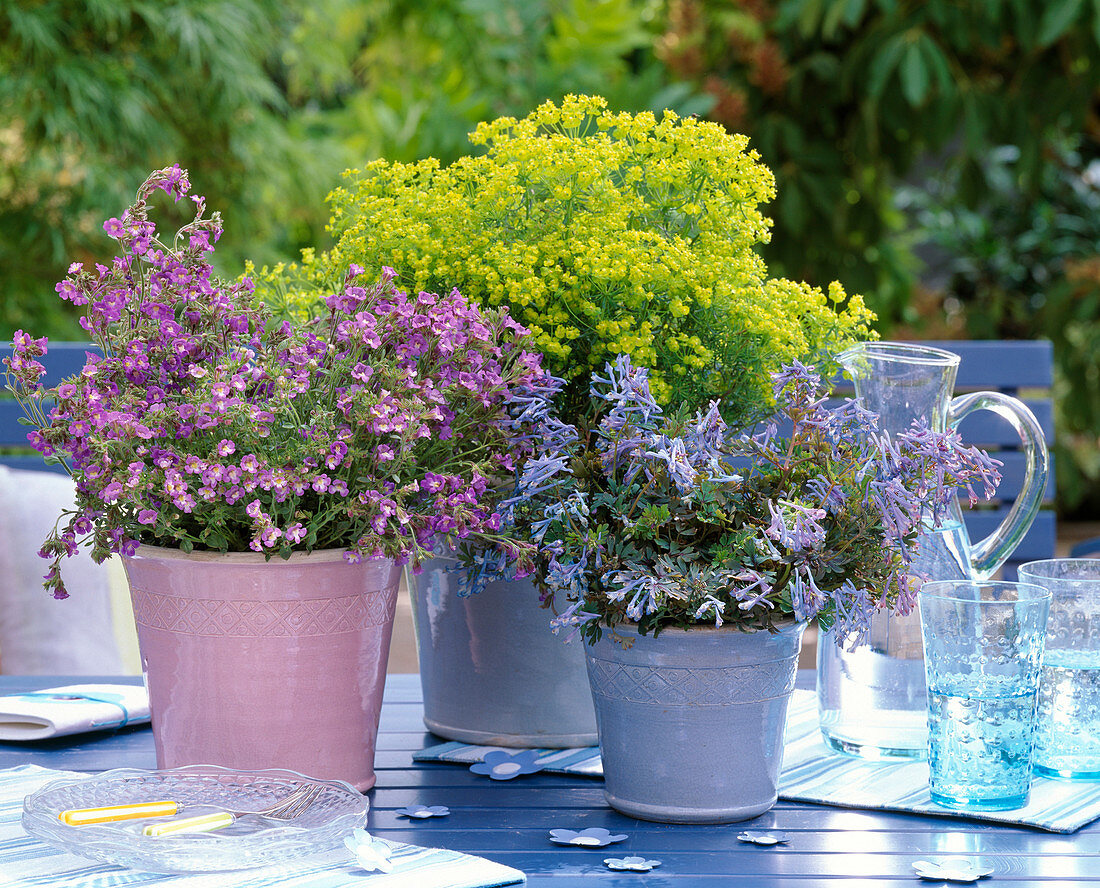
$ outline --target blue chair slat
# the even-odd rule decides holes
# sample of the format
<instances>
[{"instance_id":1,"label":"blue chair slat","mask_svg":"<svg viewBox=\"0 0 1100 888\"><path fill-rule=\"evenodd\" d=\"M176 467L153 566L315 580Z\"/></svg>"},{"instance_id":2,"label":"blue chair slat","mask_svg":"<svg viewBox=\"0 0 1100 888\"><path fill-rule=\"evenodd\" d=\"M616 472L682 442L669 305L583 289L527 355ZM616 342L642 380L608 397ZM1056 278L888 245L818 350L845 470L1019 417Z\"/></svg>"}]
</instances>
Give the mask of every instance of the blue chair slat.
<instances>
[{"instance_id":1,"label":"blue chair slat","mask_svg":"<svg viewBox=\"0 0 1100 888\"><path fill-rule=\"evenodd\" d=\"M1097 537L1083 541L1072 546L1069 552L1069 556L1073 558L1081 558L1090 557L1095 558L1100 557L1100 537Z\"/></svg>"},{"instance_id":2,"label":"blue chair slat","mask_svg":"<svg viewBox=\"0 0 1100 888\"><path fill-rule=\"evenodd\" d=\"M983 442L991 446L1018 446L1019 440L1010 423L990 412L984 410L966 417L959 425L960 433L968 440ZM1020 399L1034 414L1049 444L1054 438L1053 406L1049 397L1045 400L1026 397ZM1015 394L1006 388L996 387L987 384L979 390L988 390L994 388L1009 394Z\"/></svg>"},{"instance_id":3,"label":"blue chair slat","mask_svg":"<svg viewBox=\"0 0 1100 888\"><path fill-rule=\"evenodd\" d=\"M1056 530L1054 513L1050 511L1041 511L1028 531L1010 557L1001 568L999 574L1004 580L1016 581L1018 568L1028 561L1049 559L1056 555ZM1003 519L1003 513L994 512L975 519L968 516L966 522L969 533L973 541L978 541L994 530L998 522L994 515Z\"/></svg>"},{"instance_id":4,"label":"blue chair slat","mask_svg":"<svg viewBox=\"0 0 1100 888\"><path fill-rule=\"evenodd\" d=\"M1011 563L1021 563L1031 560L1053 557L1056 541L1056 525L1054 512L1043 510L1037 516L1031 527L1010 559ZM1007 508L985 510L971 510L964 513L964 518L972 541L977 542L993 532L1006 515Z\"/></svg>"},{"instance_id":5,"label":"blue chair slat","mask_svg":"<svg viewBox=\"0 0 1100 888\"><path fill-rule=\"evenodd\" d=\"M957 353L962 359L958 372L956 390L998 389L1003 391L1031 388L1049 389L1053 382L1053 344L1046 340L1006 341L923 341L922 344Z\"/></svg>"},{"instance_id":6,"label":"blue chair slat","mask_svg":"<svg viewBox=\"0 0 1100 888\"><path fill-rule=\"evenodd\" d=\"M11 453L3 451L19 448L24 449L28 447L26 439L29 427L19 423L19 418L23 416L22 408L2 388L3 373L0 372L0 429L0 464L11 468L49 471L63 473L65 469L59 465L47 465L39 454L31 453ZM67 378L79 374L85 363L87 351L99 352L98 348L87 343L63 342L49 342L46 356L39 359L47 370L42 382L46 387L53 387ZM13 352L12 345L0 345L0 359L11 356ZM47 413L51 406L47 403L43 407ZM0 364L0 371L4 369Z\"/></svg>"},{"instance_id":7,"label":"blue chair slat","mask_svg":"<svg viewBox=\"0 0 1100 888\"><path fill-rule=\"evenodd\" d=\"M0 454L0 465L13 469L21 470L54 472L60 474L67 474L65 468L59 464L47 464L42 456L36 454L18 455L10 455Z\"/></svg>"},{"instance_id":8,"label":"blue chair slat","mask_svg":"<svg viewBox=\"0 0 1100 888\"><path fill-rule=\"evenodd\" d=\"M21 406L13 399L0 401L0 447L27 447L26 435L32 429L19 423L19 419L24 415Z\"/></svg>"},{"instance_id":9,"label":"blue chair slat","mask_svg":"<svg viewBox=\"0 0 1100 888\"><path fill-rule=\"evenodd\" d=\"M65 342L49 342L46 356L39 359L46 369L46 373L42 383L48 387L54 386L66 378L79 373L84 366L87 352L101 352L98 348L87 343ZM0 358L12 356L12 348L10 344L0 346Z\"/></svg>"},{"instance_id":10,"label":"blue chair slat","mask_svg":"<svg viewBox=\"0 0 1100 888\"><path fill-rule=\"evenodd\" d=\"M990 454L1003 463L1000 469L1002 479L992 500L996 502L1010 502L1015 500L1022 487L1027 465L1024 454L1020 451L1001 450ZM1053 502L1055 492L1054 461L1051 455L1043 500L1045 504ZM978 443L964 433L962 438L969 443ZM983 492L978 490L979 495Z\"/></svg>"},{"instance_id":11,"label":"blue chair slat","mask_svg":"<svg viewBox=\"0 0 1100 888\"><path fill-rule=\"evenodd\" d=\"M930 341L922 343L958 354L961 358L955 391L995 390L1018 397L1024 389L1024 401L1036 415L1047 441L1048 453L1054 439L1053 407L1050 392L1053 381L1053 346L1049 341ZM958 429L966 442L987 448L1003 463L1002 482L995 499L999 501L1010 501L1020 492L1026 467L1018 437L1007 422L989 411L981 411L963 419ZM1055 495L1053 459L1051 460L1043 502L1051 506ZM1054 541L1052 535L1049 552L1033 557L1051 557L1054 553Z\"/></svg>"}]
</instances>

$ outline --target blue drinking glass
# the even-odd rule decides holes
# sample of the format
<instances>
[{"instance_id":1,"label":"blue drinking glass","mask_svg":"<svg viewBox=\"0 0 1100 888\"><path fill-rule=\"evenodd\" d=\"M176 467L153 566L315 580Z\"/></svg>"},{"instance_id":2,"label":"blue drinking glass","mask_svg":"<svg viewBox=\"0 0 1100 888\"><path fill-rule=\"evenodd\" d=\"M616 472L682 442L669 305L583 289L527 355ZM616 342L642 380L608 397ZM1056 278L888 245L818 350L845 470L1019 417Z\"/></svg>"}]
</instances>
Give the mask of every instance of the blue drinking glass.
<instances>
[{"instance_id":1,"label":"blue drinking glass","mask_svg":"<svg viewBox=\"0 0 1100 888\"><path fill-rule=\"evenodd\" d=\"M1063 558L1030 562L1019 567L1020 580L1046 588L1052 595L1037 708L1035 746L1033 761L1035 773L1045 776L1074 780L1100 780L1100 558Z\"/></svg>"},{"instance_id":2,"label":"blue drinking glass","mask_svg":"<svg viewBox=\"0 0 1100 888\"><path fill-rule=\"evenodd\" d=\"M929 747L928 752L930 794L933 802L947 808L967 810L1009 810L1025 806L1030 792L1036 704L1051 594L1039 585L1009 582L950 580L925 583L919 594L919 601L928 692Z\"/></svg>"}]
</instances>

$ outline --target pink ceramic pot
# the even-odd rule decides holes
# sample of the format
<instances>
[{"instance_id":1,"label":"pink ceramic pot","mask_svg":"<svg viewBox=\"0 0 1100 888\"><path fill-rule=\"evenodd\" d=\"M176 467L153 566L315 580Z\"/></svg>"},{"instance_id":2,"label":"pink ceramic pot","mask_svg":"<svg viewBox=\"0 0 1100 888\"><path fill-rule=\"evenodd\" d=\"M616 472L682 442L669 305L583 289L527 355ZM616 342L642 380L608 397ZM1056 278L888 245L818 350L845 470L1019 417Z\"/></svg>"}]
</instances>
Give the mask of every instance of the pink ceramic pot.
<instances>
[{"instance_id":1,"label":"pink ceramic pot","mask_svg":"<svg viewBox=\"0 0 1100 888\"><path fill-rule=\"evenodd\" d=\"M123 559L131 589L143 666L150 697L158 767L167 768L200 763L243 769L283 768L318 778L345 780L364 792L375 784L373 761L400 571L390 559L347 564L340 551L330 550L265 561L261 554L191 553L142 545L134 556Z\"/></svg>"}]
</instances>

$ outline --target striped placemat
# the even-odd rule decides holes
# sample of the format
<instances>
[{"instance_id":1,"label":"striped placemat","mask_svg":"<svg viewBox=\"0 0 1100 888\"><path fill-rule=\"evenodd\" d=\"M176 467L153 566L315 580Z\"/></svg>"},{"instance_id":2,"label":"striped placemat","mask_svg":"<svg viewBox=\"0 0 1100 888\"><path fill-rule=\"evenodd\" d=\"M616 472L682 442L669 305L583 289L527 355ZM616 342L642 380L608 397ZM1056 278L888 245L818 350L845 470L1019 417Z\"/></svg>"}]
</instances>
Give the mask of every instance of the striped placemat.
<instances>
[{"instance_id":1,"label":"striped placemat","mask_svg":"<svg viewBox=\"0 0 1100 888\"><path fill-rule=\"evenodd\" d=\"M352 863L350 852L343 848L297 858L293 863L229 872L181 875L155 874L96 862L53 847L27 835L21 824L23 797L55 779L85 776L74 772L49 770L30 765L0 771L0 884L5 888L112 888L133 885L179 888L270 888L362 888L367 884L381 888L486 888L523 883L526 877L521 871L485 859L443 849L431 849L389 841L394 869L392 873L368 872Z\"/></svg>"},{"instance_id":2,"label":"striped placemat","mask_svg":"<svg viewBox=\"0 0 1100 888\"><path fill-rule=\"evenodd\" d=\"M815 693L797 690L788 717L783 766L779 789L781 798L855 808L889 810L949 817L963 817L1007 824L1029 826L1060 833L1071 833L1100 816L1100 782L1076 782L1034 777L1028 806L1013 811L972 813L962 814L939 807L931 801L928 790L928 767L926 762L873 762L834 752L824 745L819 729Z\"/></svg>"},{"instance_id":3,"label":"striped placemat","mask_svg":"<svg viewBox=\"0 0 1100 888\"><path fill-rule=\"evenodd\" d=\"M925 762L874 762L838 753L825 746L820 734L815 692L795 689L789 709L779 793L782 799L854 808L884 810L1030 826L1057 833L1071 833L1100 816L1100 782L1074 782L1035 777L1027 807L1013 811L960 813L934 805L928 793L928 768ZM546 771L588 777L603 777L598 746L578 749L539 749L537 761ZM502 747L476 746L448 741L413 754L415 760L470 764L483 760L485 753Z\"/></svg>"}]
</instances>

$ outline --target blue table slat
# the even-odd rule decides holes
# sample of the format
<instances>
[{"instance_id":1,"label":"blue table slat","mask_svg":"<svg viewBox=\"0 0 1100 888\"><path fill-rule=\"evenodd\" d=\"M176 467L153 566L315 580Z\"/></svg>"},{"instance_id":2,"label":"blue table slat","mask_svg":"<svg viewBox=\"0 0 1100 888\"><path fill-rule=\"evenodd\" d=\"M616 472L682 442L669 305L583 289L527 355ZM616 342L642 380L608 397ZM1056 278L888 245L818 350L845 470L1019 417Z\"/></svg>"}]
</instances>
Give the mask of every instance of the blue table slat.
<instances>
[{"instance_id":1,"label":"blue table slat","mask_svg":"<svg viewBox=\"0 0 1100 888\"><path fill-rule=\"evenodd\" d=\"M1100 826L1090 825L1068 836L963 819L947 819L780 801L773 809L750 823L709 826L676 826L632 820L605 806L601 780L541 773L505 782L490 781L459 765L412 762L412 752L439 741L422 729L419 679L414 675L388 676L376 762L379 783L372 792L368 828L380 837L427 846L453 848L525 870L530 888L570 888L593 885L603 888L699 888L823 886L916 886L910 864L916 859L977 854L997 869L991 884L1014 887L1100 884ZM0 768L29 763L92 772L113 767L154 767L151 731L146 727L110 734L25 744L0 743ZM548 842L548 830L555 828L601 827L629 834L627 841L604 848L561 847ZM73 682L110 679L0 676L0 694ZM791 836L788 845L769 849L738 843L736 833L746 828L783 830ZM648 874L610 872L602 859L634 854L662 860L662 866ZM447 818L412 822L395 811L408 804L444 804L452 810ZM798 684L812 687L813 672L801 672Z\"/></svg>"}]
</instances>

